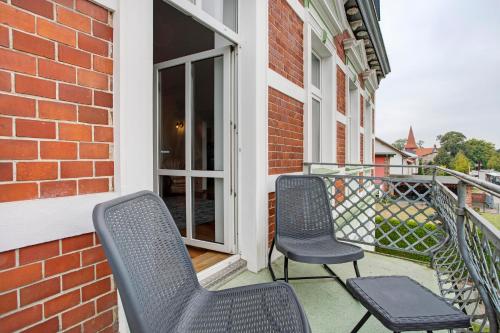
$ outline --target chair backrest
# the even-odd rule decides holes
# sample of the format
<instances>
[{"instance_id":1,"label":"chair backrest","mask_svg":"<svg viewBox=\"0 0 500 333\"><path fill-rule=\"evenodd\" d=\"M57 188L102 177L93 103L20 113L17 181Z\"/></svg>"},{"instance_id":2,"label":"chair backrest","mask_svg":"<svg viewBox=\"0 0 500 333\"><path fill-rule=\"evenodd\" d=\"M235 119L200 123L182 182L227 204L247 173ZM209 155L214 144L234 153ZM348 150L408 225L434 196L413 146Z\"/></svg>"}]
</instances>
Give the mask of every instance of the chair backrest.
<instances>
[{"instance_id":1,"label":"chair backrest","mask_svg":"<svg viewBox=\"0 0 500 333\"><path fill-rule=\"evenodd\" d=\"M287 176L279 176L276 182L276 237L285 236L291 237L299 239L304 238L312 238L327 235L334 236L333 219L331 213L331 208L325 183L320 177L314 176Z\"/></svg>"},{"instance_id":2,"label":"chair backrest","mask_svg":"<svg viewBox=\"0 0 500 333\"><path fill-rule=\"evenodd\" d=\"M96 206L93 213L93 220L98 235L103 246L115 278L130 328L132 332L168 332L173 331L187 304L200 286L189 255L170 213L161 198L149 191L143 191L103 203Z\"/></svg>"}]
</instances>

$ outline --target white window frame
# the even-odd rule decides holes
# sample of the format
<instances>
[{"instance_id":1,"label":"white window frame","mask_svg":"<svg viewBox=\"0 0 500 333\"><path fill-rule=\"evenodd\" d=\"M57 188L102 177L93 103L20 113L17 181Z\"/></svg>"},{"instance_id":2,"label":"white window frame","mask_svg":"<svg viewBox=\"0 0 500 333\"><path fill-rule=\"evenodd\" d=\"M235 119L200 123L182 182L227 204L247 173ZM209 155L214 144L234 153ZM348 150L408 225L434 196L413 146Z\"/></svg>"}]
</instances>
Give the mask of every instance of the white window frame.
<instances>
[{"instance_id":1,"label":"white window frame","mask_svg":"<svg viewBox=\"0 0 500 333\"><path fill-rule=\"evenodd\" d=\"M311 70L311 77L310 84L311 96L310 100L311 106L310 111L311 109L311 158L312 162L322 162L322 140L323 133L322 128L323 116L323 98L322 89L324 85L323 74L323 62L321 57L318 53L311 49L311 60L309 63ZM312 127L314 123L312 120L313 114L313 100L316 100L319 104L320 108L319 109L319 147L317 147L318 151L318 160L314 160L312 155L314 150L312 146L314 144L314 140L312 140L314 133L314 128ZM315 86L312 81L312 60L315 56L319 61L319 83L320 87Z\"/></svg>"}]
</instances>

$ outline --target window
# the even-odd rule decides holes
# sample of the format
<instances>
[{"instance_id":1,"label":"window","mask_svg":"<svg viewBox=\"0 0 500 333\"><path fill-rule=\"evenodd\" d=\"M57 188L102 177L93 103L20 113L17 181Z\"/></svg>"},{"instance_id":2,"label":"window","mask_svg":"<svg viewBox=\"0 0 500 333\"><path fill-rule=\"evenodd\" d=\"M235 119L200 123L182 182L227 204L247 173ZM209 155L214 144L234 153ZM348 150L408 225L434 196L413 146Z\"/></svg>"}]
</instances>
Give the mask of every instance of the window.
<instances>
[{"instance_id":1,"label":"window","mask_svg":"<svg viewBox=\"0 0 500 333\"><path fill-rule=\"evenodd\" d=\"M313 53L312 52L311 63L311 81L312 85L318 89L321 89L321 60Z\"/></svg>"},{"instance_id":2,"label":"window","mask_svg":"<svg viewBox=\"0 0 500 333\"><path fill-rule=\"evenodd\" d=\"M321 132L321 102L314 98L312 98L312 162L320 162Z\"/></svg>"},{"instance_id":3,"label":"window","mask_svg":"<svg viewBox=\"0 0 500 333\"><path fill-rule=\"evenodd\" d=\"M197 5L200 1L203 10L215 18L233 31L237 32L238 18L238 0L196 0Z\"/></svg>"},{"instance_id":4,"label":"window","mask_svg":"<svg viewBox=\"0 0 500 333\"><path fill-rule=\"evenodd\" d=\"M348 123L347 129L348 133L347 138L346 148L348 159L347 161L350 163L360 163L360 103L359 90L355 83L349 78L349 100L348 115L347 119Z\"/></svg>"},{"instance_id":5,"label":"window","mask_svg":"<svg viewBox=\"0 0 500 333\"><path fill-rule=\"evenodd\" d=\"M321 162L321 117L322 111L321 70L321 58L313 52L311 54L311 110L311 141L311 156L312 162Z\"/></svg>"}]
</instances>

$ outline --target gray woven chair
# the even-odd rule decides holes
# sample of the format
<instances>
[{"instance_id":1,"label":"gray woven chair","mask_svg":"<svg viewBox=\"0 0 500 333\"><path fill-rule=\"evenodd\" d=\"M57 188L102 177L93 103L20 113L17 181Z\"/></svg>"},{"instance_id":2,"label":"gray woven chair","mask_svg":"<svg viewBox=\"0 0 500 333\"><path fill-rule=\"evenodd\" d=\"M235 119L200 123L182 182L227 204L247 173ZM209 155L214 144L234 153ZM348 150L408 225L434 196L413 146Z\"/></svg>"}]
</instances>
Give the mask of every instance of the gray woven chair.
<instances>
[{"instance_id":1,"label":"gray woven chair","mask_svg":"<svg viewBox=\"0 0 500 333\"><path fill-rule=\"evenodd\" d=\"M326 265L353 262L356 277L360 277L357 261L365 256L363 250L357 246L338 241L335 236L333 220L326 185L320 177L314 176L280 176L276 181L276 232L269 252L268 267L274 281L281 280L285 281L303 279L334 278L348 291L345 284L331 268ZM321 264L330 275L325 276L288 277L288 259L304 263ZM285 256L284 269L284 278L277 278L271 266L271 257L274 246Z\"/></svg>"},{"instance_id":2,"label":"gray woven chair","mask_svg":"<svg viewBox=\"0 0 500 333\"><path fill-rule=\"evenodd\" d=\"M93 213L94 224L112 269L120 294L129 326L134 333L159 332L310 332L309 324L302 308L292 288L284 283L271 283L254 285L219 291L208 291L200 286L185 245L167 208L161 199L153 192L145 191L116 199L96 206Z\"/></svg>"}]
</instances>

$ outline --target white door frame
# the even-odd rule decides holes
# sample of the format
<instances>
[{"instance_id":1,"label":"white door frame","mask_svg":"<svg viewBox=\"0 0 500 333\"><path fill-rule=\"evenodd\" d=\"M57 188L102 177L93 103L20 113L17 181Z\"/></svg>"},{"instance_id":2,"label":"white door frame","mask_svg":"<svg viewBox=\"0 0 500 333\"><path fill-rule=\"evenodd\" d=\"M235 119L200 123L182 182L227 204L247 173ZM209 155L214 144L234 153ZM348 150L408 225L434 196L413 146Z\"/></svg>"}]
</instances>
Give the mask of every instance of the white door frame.
<instances>
[{"instance_id":1,"label":"white door frame","mask_svg":"<svg viewBox=\"0 0 500 333\"><path fill-rule=\"evenodd\" d=\"M233 164L232 160L234 143L232 139L232 127L234 111L232 93L234 89L230 86L234 81L232 77L231 45L226 47L210 50L155 64L154 69L154 114L155 118L154 135L154 164L155 192L159 191L158 180L161 175L186 177L186 237L184 237L185 244L222 252L235 253L235 234L234 193L232 183L232 175L237 170L232 170ZM223 56L223 100L222 104L223 112L223 171L215 171L192 170L192 141L192 62L216 57ZM160 169L158 154L159 154L160 126L159 116L160 107L158 74L160 70L180 65L185 65L185 114L185 170ZM223 194L224 240L223 244L200 240L193 238L192 193L192 177L202 177L223 179Z\"/></svg>"}]
</instances>

